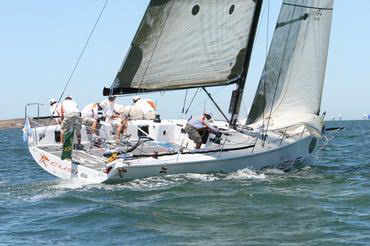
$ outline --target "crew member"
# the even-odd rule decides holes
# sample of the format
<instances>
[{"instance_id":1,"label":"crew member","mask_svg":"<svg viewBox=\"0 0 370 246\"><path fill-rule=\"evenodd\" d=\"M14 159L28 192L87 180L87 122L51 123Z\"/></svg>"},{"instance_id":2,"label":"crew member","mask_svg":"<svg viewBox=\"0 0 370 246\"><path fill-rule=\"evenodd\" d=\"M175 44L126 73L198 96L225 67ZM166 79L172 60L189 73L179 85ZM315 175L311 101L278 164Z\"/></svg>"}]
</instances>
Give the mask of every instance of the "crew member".
<instances>
[{"instance_id":1,"label":"crew member","mask_svg":"<svg viewBox=\"0 0 370 246\"><path fill-rule=\"evenodd\" d=\"M116 144L120 144L120 138L122 133L126 134L127 129L128 125L128 117L123 115L123 116L117 113L117 109L119 106L115 103L116 97L114 96L109 96L107 100L102 101L100 104L103 110L104 115L105 119L105 122L109 123L113 126L112 127L116 129Z\"/></svg>"},{"instance_id":2,"label":"crew member","mask_svg":"<svg viewBox=\"0 0 370 246\"><path fill-rule=\"evenodd\" d=\"M87 105L86 105L81 112L82 118L82 124L87 126L87 132L92 133L94 139L94 137L96 138L99 134L98 130L100 129L101 125L100 126L100 121L103 115L102 108L99 103L91 103Z\"/></svg>"},{"instance_id":3,"label":"crew member","mask_svg":"<svg viewBox=\"0 0 370 246\"><path fill-rule=\"evenodd\" d=\"M63 102L61 104L61 121L62 119L61 128L61 142L64 143L64 135L67 131L71 131L74 127L76 128L76 132L78 144L76 145L76 149L81 150L83 149L83 145L81 145L81 130L80 117L80 113L76 102L73 101L71 96L67 96Z\"/></svg>"},{"instance_id":4,"label":"crew member","mask_svg":"<svg viewBox=\"0 0 370 246\"><path fill-rule=\"evenodd\" d=\"M214 126L210 124L209 120L211 120L211 114L207 113L204 113L204 114L198 117L192 118L188 121L186 125L185 130L191 140L193 140L196 145L196 149L200 149L202 143L206 143L208 139L209 132L212 132L216 134L219 134L219 130Z\"/></svg>"},{"instance_id":5,"label":"crew member","mask_svg":"<svg viewBox=\"0 0 370 246\"><path fill-rule=\"evenodd\" d=\"M117 114L116 110L117 106L115 102L116 98L115 96L109 96L108 99L104 100L100 103L101 108L102 106L104 116L105 118L105 122L110 123L116 119L119 118L119 114Z\"/></svg>"},{"instance_id":6,"label":"crew member","mask_svg":"<svg viewBox=\"0 0 370 246\"><path fill-rule=\"evenodd\" d=\"M137 95L132 98L134 105L134 107L141 109L141 110L143 113L143 118L147 120L151 120L155 119L156 113L156 107L154 101L150 99L142 99L138 96Z\"/></svg>"},{"instance_id":7,"label":"crew member","mask_svg":"<svg viewBox=\"0 0 370 246\"><path fill-rule=\"evenodd\" d=\"M49 101L50 109L51 114L56 121L58 125L59 124L61 123L61 118L60 120L61 114L61 104L57 102L55 98L51 98Z\"/></svg>"},{"instance_id":8,"label":"crew member","mask_svg":"<svg viewBox=\"0 0 370 246\"><path fill-rule=\"evenodd\" d=\"M120 116L122 117L116 119L117 123L116 136L116 144L119 144L120 142L120 138L122 133L125 137L127 133L128 124L128 120L129 120L128 116L124 115Z\"/></svg>"}]
</instances>

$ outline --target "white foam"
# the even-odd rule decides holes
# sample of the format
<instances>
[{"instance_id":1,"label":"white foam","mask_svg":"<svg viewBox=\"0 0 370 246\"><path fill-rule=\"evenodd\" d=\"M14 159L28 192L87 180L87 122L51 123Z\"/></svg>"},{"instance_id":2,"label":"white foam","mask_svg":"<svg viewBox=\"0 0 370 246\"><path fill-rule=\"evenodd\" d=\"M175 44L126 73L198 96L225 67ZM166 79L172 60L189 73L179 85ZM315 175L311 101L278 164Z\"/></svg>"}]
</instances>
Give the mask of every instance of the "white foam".
<instances>
[{"instance_id":1,"label":"white foam","mask_svg":"<svg viewBox=\"0 0 370 246\"><path fill-rule=\"evenodd\" d=\"M186 174L179 174L160 176L150 177L143 179L139 179L131 181L126 184L127 188L143 189L159 189L171 187L185 183L191 181L210 182L220 179L216 175L210 174L184 173Z\"/></svg>"},{"instance_id":2,"label":"white foam","mask_svg":"<svg viewBox=\"0 0 370 246\"><path fill-rule=\"evenodd\" d=\"M53 186L55 187L53 188L60 189L78 189L82 188L89 183L81 181L81 180L74 179L70 179L68 180L59 180L57 184Z\"/></svg>"},{"instance_id":3,"label":"white foam","mask_svg":"<svg viewBox=\"0 0 370 246\"><path fill-rule=\"evenodd\" d=\"M115 190L126 189L139 191L152 190L158 190L163 189L177 185L181 183L181 181L179 180L169 178L166 176L155 176L153 177L149 177L140 179L136 179L131 181L121 183L113 184L98 184L92 185L89 187L102 188L100 189L111 190Z\"/></svg>"},{"instance_id":4,"label":"white foam","mask_svg":"<svg viewBox=\"0 0 370 246\"><path fill-rule=\"evenodd\" d=\"M61 181L62 183L62 180L58 180L58 183L47 181L49 182L43 182L33 185L30 187L31 191L22 199L25 201L29 201L33 202L43 200L59 197L60 196L67 192L65 189L56 188Z\"/></svg>"},{"instance_id":5,"label":"white foam","mask_svg":"<svg viewBox=\"0 0 370 246\"><path fill-rule=\"evenodd\" d=\"M44 200L55 198L60 196L67 192L66 191L58 190L48 190L48 191L37 194L26 199L24 200L28 201L32 201L32 202Z\"/></svg>"},{"instance_id":6,"label":"white foam","mask_svg":"<svg viewBox=\"0 0 370 246\"><path fill-rule=\"evenodd\" d=\"M264 175L265 174L276 175L280 175L285 174L285 172L281 170L277 169L267 169L263 170Z\"/></svg>"},{"instance_id":7,"label":"white foam","mask_svg":"<svg viewBox=\"0 0 370 246\"><path fill-rule=\"evenodd\" d=\"M164 177L157 176L155 177L149 177L147 178L134 180L124 184L126 187L132 189L139 189L154 190L166 188L171 187L174 185L178 183L174 180L164 178Z\"/></svg>"},{"instance_id":8,"label":"white foam","mask_svg":"<svg viewBox=\"0 0 370 246\"><path fill-rule=\"evenodd\" d=\"M311 166L307 165L306 165L302 168L300 169L303 171L312 169Z\"/></svg>"},{"instance_id":9,"label":"white foam","mask_svg":"<svg viewBox=\"0 0 370 246\"><path fill-rule=\"evenodd\" d=\"M184 177L190 179L190 180L206 182L210 182L220 179L216 176L211 174L203 174L191 173L188 173L184 174Z\"/></svg>"},{"instance_id":10,"label":"white foam","mask_svg":"<svg viewBox=\"0 0 370 246\"><path fill-rule=\"evenodd\" d=\"M232 173L228 174L225 178L226 180L230 180L235 179L235 180L246 179L265 179L266 177L264 173L261 173L259 174L254 171L251 170L247 168L246 169L242 169Z\"/></svg>"},{"instance_id":11,"label":"white foam","mask_svg":"<svg viewBox=\"0 0 370 246\"><path fill-rule=\"evenodd\" d=\"M80 189L86 187L86 183L82 182L83 181L73 180L74 179L68 180L59 179L55 182L49 182L40 184L34 191L36 194L32 196L26 198L25 201L37 201L54 198L58 197L66 193L70 190Z\"/></svg>"},{"instance_id":12,"label":"white foam","mask_svg":"<svg viewBox=\"0 0 370 246\"><path fill-rule=\"evenodd\" d=\"M134 180L122 183L110 185L102 184L89 185L89 187L101 188L108 190L126 189L135 190L156 190L167 189L179 185L189 182L211 182L220 179L214 174L206 174L188 173L183 174L177 174L160 176L156 176L139 179Z\"/></svg>"}]
</instances>

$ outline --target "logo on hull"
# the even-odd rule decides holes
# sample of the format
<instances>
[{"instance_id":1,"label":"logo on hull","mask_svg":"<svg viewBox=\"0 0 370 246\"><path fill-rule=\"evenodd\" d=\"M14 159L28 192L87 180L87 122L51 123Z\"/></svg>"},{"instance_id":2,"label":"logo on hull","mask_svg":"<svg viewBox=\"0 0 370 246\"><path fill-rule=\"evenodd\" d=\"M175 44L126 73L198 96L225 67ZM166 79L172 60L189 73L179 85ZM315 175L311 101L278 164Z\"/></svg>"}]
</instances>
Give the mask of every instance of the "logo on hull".
<instances>
[{"instance_id":1,"label":"logo on hull","mask_svg":"<svg viewBox=\"0 0 370 246\"><path fill-rule=\"evenodd\" d=\"M49 162L50 161L46 155L45 154L41 154L40 157L40 158L39 162L44 164L45 167L48 167L46 162Z\"/></svg>"}]
</instances>

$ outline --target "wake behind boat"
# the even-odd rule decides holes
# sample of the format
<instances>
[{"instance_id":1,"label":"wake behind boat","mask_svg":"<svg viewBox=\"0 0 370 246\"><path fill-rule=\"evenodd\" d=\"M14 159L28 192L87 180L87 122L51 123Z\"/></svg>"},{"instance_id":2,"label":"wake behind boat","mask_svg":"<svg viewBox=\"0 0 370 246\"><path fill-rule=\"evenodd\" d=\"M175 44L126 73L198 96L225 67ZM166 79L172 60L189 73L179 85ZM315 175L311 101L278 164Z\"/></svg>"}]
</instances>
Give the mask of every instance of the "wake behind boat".
<instances>
[{"instance_id":1,"label":"wake behind boat","mask_svg":"<svg viewBox=\"0 0 370 246\"><path fill-rule=\"evenodd\" d=\"M129 118L126 135L120 141L116 142L116 132L113 125L102 121L98 139L92 138L90 127L82 125L81 143L86 147L82 150L73 150L71 158L62 160L63 150L56 133L59 129L57 125L42 126L37 124L38 118L26 118L25 136L32 156L41 167L55 176L66 179L76 179L94 183L123 181L157 175L189 173L231 172L246 168L260 170L273 168L287 170L302 163L314 153L319 139L323 138L323 118L319 116L329 40L333 0L318 0L284 1L266 62L252 107L246 123L242 125L238 120L239 112L262 3L250 0L226 1L203 0L196 4L189 1L163 1L151 0L126 57L111 87L103 89L106 96L195 88L201 88L208 94L206 87L236 84L229 107L229 119L223 111L226 121L216 121L212 123L221 134L211 134L199 149L186 130L187 120L141 120Z\"/></svg>"}]
</instances>

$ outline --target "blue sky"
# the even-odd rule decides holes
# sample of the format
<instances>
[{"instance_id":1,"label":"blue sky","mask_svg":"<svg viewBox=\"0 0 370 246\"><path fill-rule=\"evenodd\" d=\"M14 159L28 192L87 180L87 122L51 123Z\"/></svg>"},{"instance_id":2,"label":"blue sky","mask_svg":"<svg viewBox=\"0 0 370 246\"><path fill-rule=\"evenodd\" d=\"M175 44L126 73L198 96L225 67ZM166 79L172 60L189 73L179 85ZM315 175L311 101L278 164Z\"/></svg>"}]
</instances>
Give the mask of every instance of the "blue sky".
<instances>
[{"instance_id":1,"label":"blue sky","mask_svg":"<svg viewBox=\"0 0 370 246\"><path fill-rule=\"evenodd\" d=\"M1 0L0 5L0 69L1 79L0 102L2 106L0 113L0 119L23 117L25 104L31 102L40 102L46 104L51 97L59 97L103 5L105 0L66 0L62 1L22 0ZM360 119L364 113L370 114L370 68L369 64L370 50L370 32L368 16L370 1L366 0L347 1L336 0L335 5L328 64L322 104L322 110L328 111L328 118L342 114L344 119ZM110 0L65 94L71 94L82 108L85 104L102 100L102 88L111 84L121 64L146 8L148 0L132 1ZM264 62L266 51L266 0L257 37L241 113L245 114L253 99ZM162 117L180 117L185 91L149 94L145 96L156 100ZM218 103L227 111L230 98L230 93L234 86L227 88L216 88L210 89ZM201 91L192 106L192 113L197 114L205 109L217 113ZM271 38L282 0L270 0L270 16L269 37ZM118 98L121 104L130 104L130 97ZM189 91L189 96L193 95L194 91Z\"/></svg>"}]
</instances>

